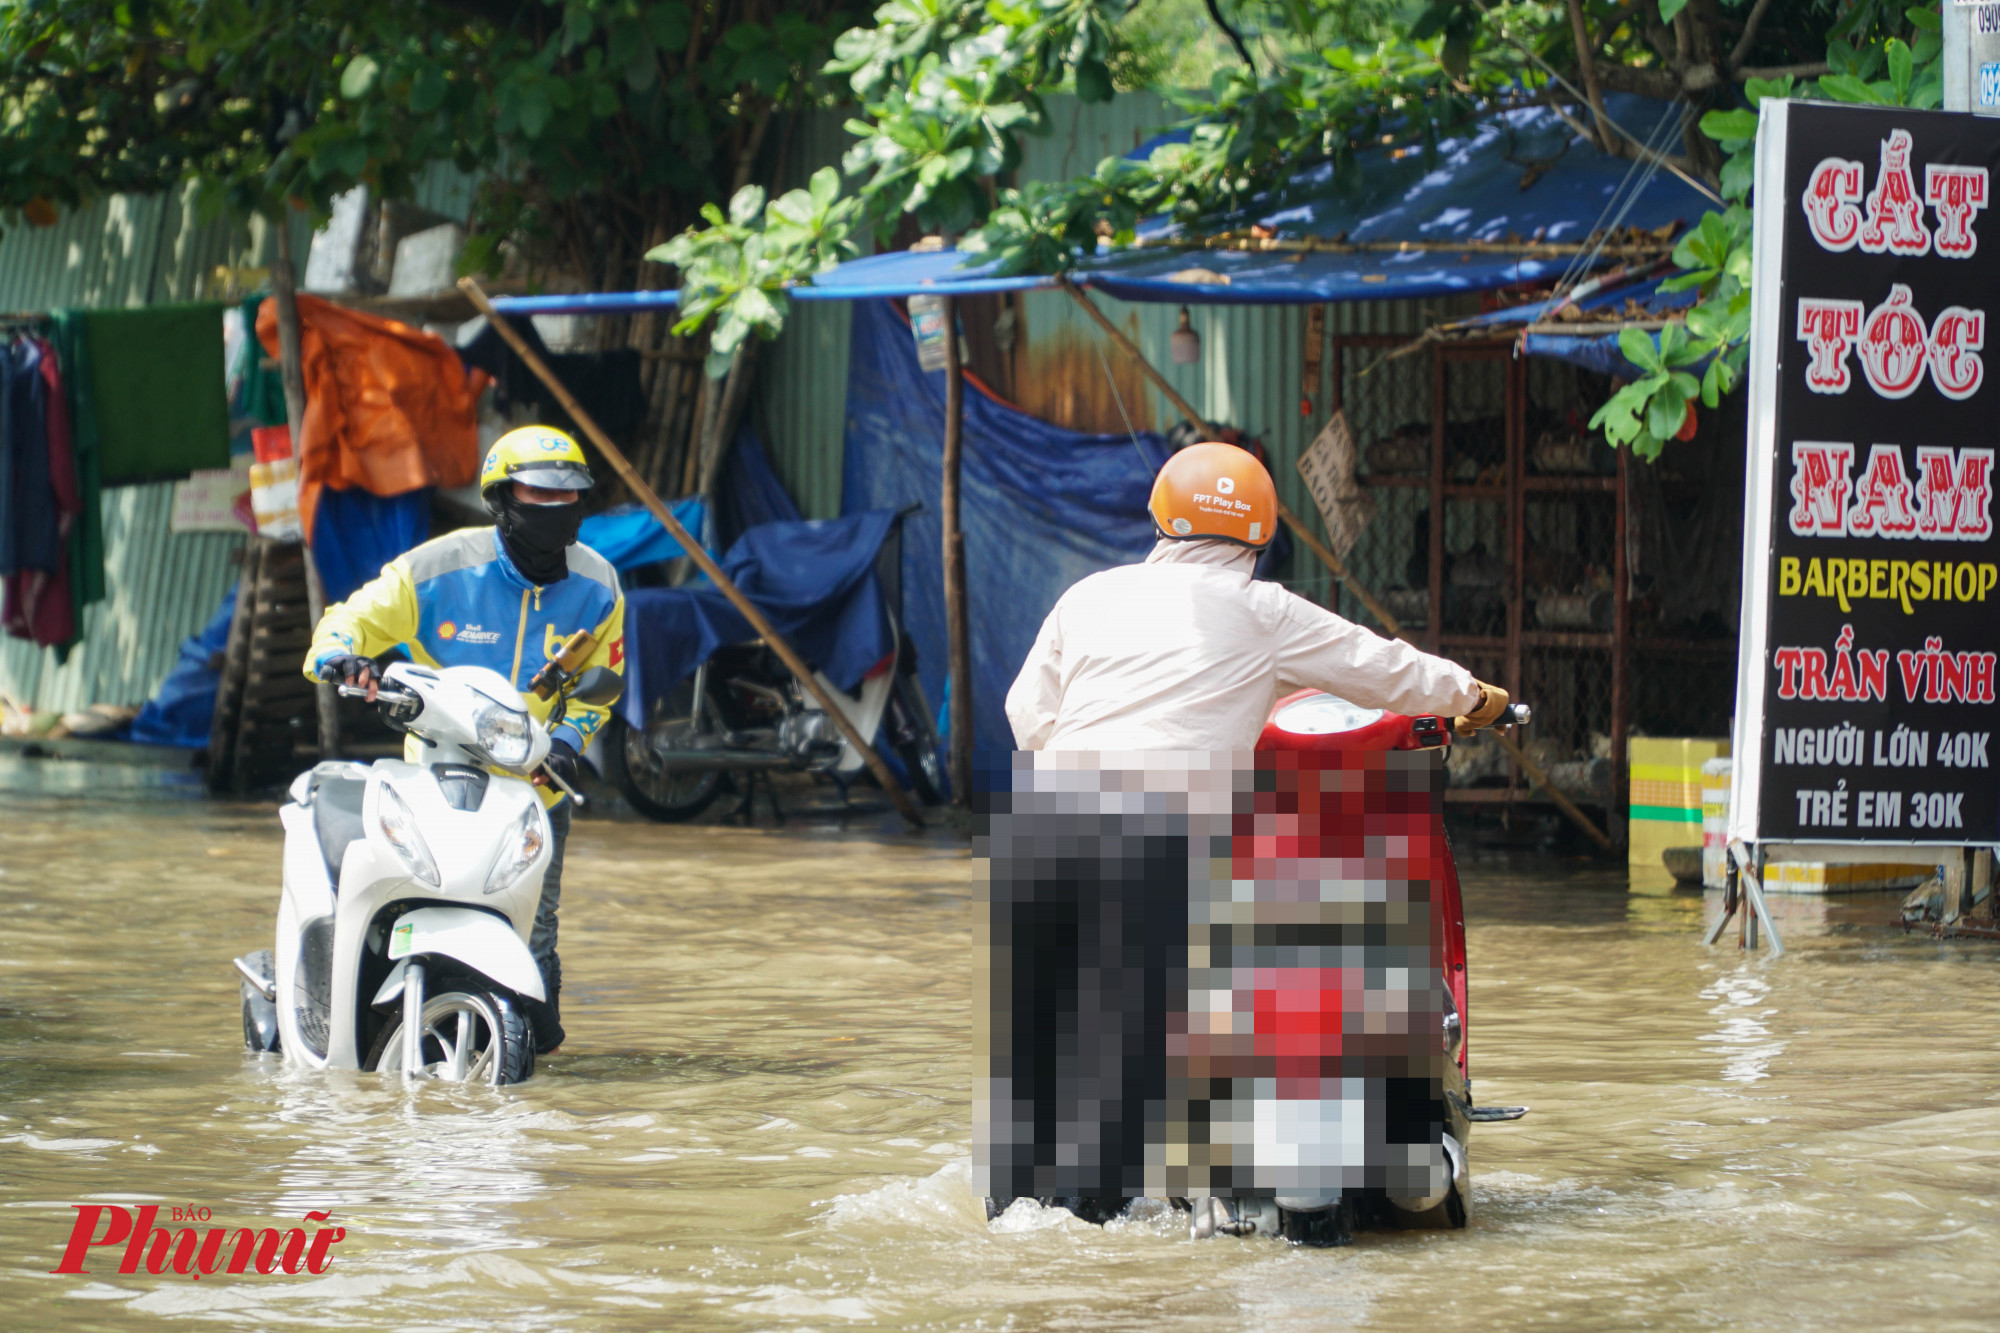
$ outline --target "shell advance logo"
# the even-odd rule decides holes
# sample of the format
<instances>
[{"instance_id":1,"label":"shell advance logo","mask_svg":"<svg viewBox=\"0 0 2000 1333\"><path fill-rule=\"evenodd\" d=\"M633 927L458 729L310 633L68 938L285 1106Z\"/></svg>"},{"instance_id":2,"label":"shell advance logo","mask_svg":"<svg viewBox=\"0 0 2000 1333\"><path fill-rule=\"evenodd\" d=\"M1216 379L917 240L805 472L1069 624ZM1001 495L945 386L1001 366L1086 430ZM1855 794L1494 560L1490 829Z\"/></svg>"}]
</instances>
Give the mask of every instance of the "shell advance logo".
<instances>
[{"instance_id":1,"label":"shell advance logo","mask_svg":"<svg viewBox=\"0 0 2000 1333\"><path fill-rule=\"evenodd\" d=\"M436 631L439 639L449 642L454 640L468 644L490 644L497 643L500 637L498 631L487 631L477 624L468 624L461 627L455 622L447 620L439 624Z\"/></svg>"}]
</instances>

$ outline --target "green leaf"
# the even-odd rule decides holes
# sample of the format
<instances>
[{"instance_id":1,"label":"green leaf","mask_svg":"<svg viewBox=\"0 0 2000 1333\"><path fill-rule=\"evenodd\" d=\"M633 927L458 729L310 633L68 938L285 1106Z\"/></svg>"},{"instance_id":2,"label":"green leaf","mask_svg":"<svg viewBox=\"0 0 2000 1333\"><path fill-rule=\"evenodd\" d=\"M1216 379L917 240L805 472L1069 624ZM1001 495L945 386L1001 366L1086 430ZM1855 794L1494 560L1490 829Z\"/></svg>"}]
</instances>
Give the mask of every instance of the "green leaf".
<instances>
[{"instance_id":1,"label":"green leaf","mask_svg":"<svg viewBox=\"0 0 2000 1333\"><path fill-rule=\"evenodd\" d=\"M729 206L729 220L737 226L749 226L764 209L767 195L763 187L756 185L742 187L731 199Z\"/></svg>"},{"instance_id":2,"label":"green leaf","mask_svg":"<svg viewBox=\"0 0 2000 1333\"><path fill-rule=\"evenodd\" d=\"M1841 102L1864 104L1874 103L1878 100L1866 82L1851 75L1843 74L1823 75L1819 80L1820 91L1828 97Z\"/></svg>"},{"instance_id":3,"label":"green leaf","mask_svg":"<svg viewBox=\"0 0 2000 1333\"><path fill-rule=\"evenodd\" d=\"M1102 60L1092 58L1077 65L1074 70L1074 83L1078 100L1085 104L1109 102L1114 94L1113 84L1109 70Z\"/></svg>"},{"instance_id":4,"label":"green leaf","mask_svg":"<svg viewBox=\"0 0 2000 1333\"><path fill-rule=\"evenodd\" d=\"M690 13L686 5L675 0L671 3L651 4L645 11L645 22L655 45L670 52L681 51L692 33Z\"/></svg>"},{"instance_id":5,"label":"green leaf","mask_svg":"<svg viewBox=\"0 0 2000 1333\"><path fill-rule=\"evenodd\" d=\"M547 124L552 114L552 105L546 91L540 85L531 85L519 90L515 96L515 113L522 132L530 139L538 138Z\"/></svg>"},{"instance_id":6,"label":"green leaf","mask_svg":"<svg viewBox=\"0 0 2000 1333\"><path fill-rule=\"evenodd\" d=\"M1941 17L1937 9L1924 6L1912 6L1905 11L1905 16L1912 26L1922 31L1935 32L1941 31Z\"/></svg>"},{"instance_id":7,"label":"green leaf","mask_svg":"<svg viewBox=\"0 0 2000 1333\"><path fill-rule=\"evenodd\" d=\"M841 188L839 172L830 165L816 170L809 183L810 197L815 209L824 211L839 197Z\"/></svg>"},{"instance_id":8,"label":"green leaf","mask_svg":"<svg viewBox=\"0 0 2000 1333\"><path fill-rule=\"evenodd\" d=\"M1754 111L1738 109L1734 110L1712 110L1703 115L1699 123L1702 131L1710 137L1719 141L1734 139L1754 139L1758 125L1758 115Z\"/></svg>"},{"instance_id":9,"label":"green leaf","mask_svg":"<svg viewBox=\"0 0 2000 1333\"><path fill-rule=\"evenodd\" d=\"M1796 78L1788 74L1779 79L1771 80L1756 78L1746 79L1744 85L1745 96L1754 107L1760 106L1762 101L1767 98L1783 99L1792 96Z\"/></svg>"},{"instance_id":10,"label":"green leaf","mask_svg":"<svg viewBox=\"0 0 2000 1333\"><path fill-rule=\"evenodd\" d=\"M1894 89L1897 104L1906 106L1911 85L1913 70L1913 57L1910 47L1899 38L1891 38L1886 44L1884 49L1889 75L1889 81Z\"/></svg>"},{"instance_id":11,"label":"green leaf","mask_svg":"<svg viewBox=\"0 0 2000 1333\"><path fill-rule=\"evenodd\" d=\"M436 110L444 102L449 86L442 69L435 65L427 64L419 69L412 81L409 99L410 110L417 115L426 115Z\"/></svg>"},{"instance_id":12,"label":"green leaf","mask_svg":"<svg viewBox=\"0 0 2000 1333\"><path fill-rule=\"evenodd\" d=\"M1657 373L1663 371L1664 367L1660 352L1652 337L1643 330L1627 327L1619 335L1620 348L1626 359L1643 369Z\"/></svg>"},{"instance_id":13,"label":"green leaf","mask_svg":"<svg viewBox=\"0 0 2000 1333\"><path fill-rule=\"evenodd\" d=\"M350 100L358 100L372 91L380 75L380 64L368 55L357 55L348 62L341 74L339 85L342 96Z\"/></svg>"},{"instance_id":14,"label":"green leaf","mask_svg":"<svg viewBox=\"0 0 2000 1333\"><path fill-rule=\"evenodd\" d=\"M1686 6L1688 0L1659 0L1658 7L1662 22L1671 25L1674 19Z\"/></svg>"},{"instance_id":15,"label":"green leaf","mask_svg":"<svg viewBox=\"0 0 2000 1333\"><path fill-rule=\"evenodd\" d=\"M1746 198L1754 184L1754 154L1746 151L1734 155L1725 161L1721 173L1720 182L1725 198L1738 200Z\"/></svg>"},{"instance_id":16,"label":"green leaf","mask_svg":"<svg viewBox=\"0 0 2000 1333\"><path fill-rule=\"evenodd\" d=\"M1678 383L1670 382L1655 393L1647 406L1645 414L1645 427L1650 434L1663 441L1675 435L1680 429L1685 419L1688 396Z\"/></svg>"}]
</instances>

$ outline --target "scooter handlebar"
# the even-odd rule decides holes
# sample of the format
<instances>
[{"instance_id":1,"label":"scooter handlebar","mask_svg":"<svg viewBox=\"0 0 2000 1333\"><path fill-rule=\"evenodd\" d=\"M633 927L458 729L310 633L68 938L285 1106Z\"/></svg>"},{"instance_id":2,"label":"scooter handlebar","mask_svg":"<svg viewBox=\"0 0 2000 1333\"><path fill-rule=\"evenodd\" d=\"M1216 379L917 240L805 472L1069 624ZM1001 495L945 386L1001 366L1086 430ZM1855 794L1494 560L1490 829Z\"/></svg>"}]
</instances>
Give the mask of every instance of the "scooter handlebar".
<instances>
[{"instance_id":1,"label":"scooter handlebar","mask_svg":"<svg viewBox=\"0 0 2000 1333\"><path fill-rule=\"evenodd\" d=\"M419 696L413 692L396 689L386 685L378 684L374 701L393 704L415 702L419 701ZM342 684L337 687L337 692L340 697L368 699L368 690L362 687Z\"/></svg>"}]
</instances>

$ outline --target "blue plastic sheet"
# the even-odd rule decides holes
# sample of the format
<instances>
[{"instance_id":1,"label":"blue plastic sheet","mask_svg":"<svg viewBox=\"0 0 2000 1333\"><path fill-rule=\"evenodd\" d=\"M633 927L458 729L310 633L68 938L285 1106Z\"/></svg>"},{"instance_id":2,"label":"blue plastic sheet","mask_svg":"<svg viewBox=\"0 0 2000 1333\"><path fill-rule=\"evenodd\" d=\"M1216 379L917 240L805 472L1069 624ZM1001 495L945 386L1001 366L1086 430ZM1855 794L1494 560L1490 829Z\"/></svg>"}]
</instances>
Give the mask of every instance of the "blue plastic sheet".
<instances>
[{"instance_id":1,"label":"blue plastic sheet","mask_svg":"<svg viewBox=\"0 0 2000 1333\"><path fill-rule=\"evenodd\" d=\"M746 531L767 523L799 521L804 517L772 467L757 435L746 425L741 428L726 463L718 501L719 530L722 544L732 543Z\"/></svg>"},{"instance_id":2,"label":"blue plastic sheet","mask_svg":"<svg viewBox=\"0 0 2000 1333\"><path fill-rule=\"evenodd\" d=\"M195 749L208 744L220 674L209 665L212 658L225 650L237 596L236 585L232 584L211 620L202 630L182 642L175 665L152 697L141 709L130 725L129 740L139 743Z\"/></svg>"},{"instance_id":3,"label":"blue plastic sheet","mask_svg":"<svg viewBox=\"0 0 2000 1333\"><path fill-rule=\"evenodd\" d=\"M814 667L851 694L867 671L888 654L893 643L874 562L893 521L893 513L876 510L838 519L772 523L749 529L719 561L726 575ZM673 589L632 589L626 594L627 688L621 709L636 725L660 699L720 647L756 638L755 631L718 589L706 583Z\"/></svg>"},{"instance_id":4,"label":"blue plastic sheet","mask_svg":"<svg viewBox=\"0 0 2000 1333\"><path fill-rule=\"evenodd\" d=\"M1005 695L1055 599L1076 580L1108 567L1143 559L1155 540L1145 502L1167 449L1158 435L1080 435L1040 421L969 386L964 396L964 449L961 478L970 619L976 748L1011 751L1014 743L1003 712ZM939 514L945 374L920 370L909 328L887 301L857 303L851 336L843 508L851 513L922 503L926 510L907 520L903 545L903 601L906 626L917 644L925 694L942 700L946 665Z\"/></svg>"},{"instance_id":5,"label":"blue plastic sheet","mask_svg":"<svg viewBox=\"0 0 2000 1333\"><path fill-rule=\"evenodd\" d=\"M577 539L605 558L621 573L684 556L683 548L644 506L632 501L584 519ZM699 540L705 513L705 504L698 495L677 501L669 507L676 520Z\"/></svg>"},{"instance_id":6,"label":"blue plastic sheet","mask_svg":"<svg viewBox=\"0 0 2000 1333\"><path fill-rule=\"evenodd\" d=\"M329 487L321 492L315 519L312 550L329 605L342 601L359 587L378 576L383 566L428 539L430 526L430 491L426 488L391 497L381 497L359 488L340 490Z\"/></svg>"},{"instance_id":7,"label":"blue plastic sheet","mask_svg":"<svg viewBox=\"0 0 2000 1333\"><path fill-rule=\"evenodd\" d=\"M1232 225L1261 224L1288 238L1343 236L1352 242L1422 242L1446 245L1521 239L1582 243L1593 229L1612 226L1655 228L1673 220L1690 225L1715 204L1696 189L1662 169L1638 189L1632 161L1603 153L1571 130L1551 109L1535 104L1500 113L1438 143L1434 158L1416 149L1375 149L1359 153L1346 171L1324 164L1299 172L1281 188L1257 199ZM1433 297L1556 280L1572 260L1442 249L1344 254L1158 249L1104 253L1079 265L1069 276L1123 300L1196 304L1273 304ZM991 262L953 250L887 253L844 263L789 293L792 300L864 300L932 292L957 295L1050 287L1055 279L1035 276L998 277ZM1609 115L1637 140L1673 144L1684 105L1626 94L1605 96ZM674 294L637 292L567 297L503 298L496 303L505 312L627 311L671 305ZM1141 230L1149 239L1169 236L1173 227L1159 221ZM1143 144L1132 156L1144 155L1185 132Z\"/></svg>"}]
</instances>

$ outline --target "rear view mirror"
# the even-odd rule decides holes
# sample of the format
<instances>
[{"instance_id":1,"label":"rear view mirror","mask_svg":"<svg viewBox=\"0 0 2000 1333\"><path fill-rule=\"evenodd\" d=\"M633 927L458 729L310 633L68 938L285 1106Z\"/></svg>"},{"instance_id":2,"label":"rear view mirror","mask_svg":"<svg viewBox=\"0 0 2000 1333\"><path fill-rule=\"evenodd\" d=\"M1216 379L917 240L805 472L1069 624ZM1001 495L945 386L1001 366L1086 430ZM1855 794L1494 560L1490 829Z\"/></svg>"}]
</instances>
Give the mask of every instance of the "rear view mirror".
<instances>
[{"instance_id":1,"label":"rear view mirror","mask_svg":"<svg viewBox=\"0 0 2000 1333\"><path fill-rule=\"evenodd\" d=\"M565 695L573 701L592 706L609 706L622 695L625 683L622 675L608 668L599 666L582 673Z\"/></svg>"}]
</instances>

